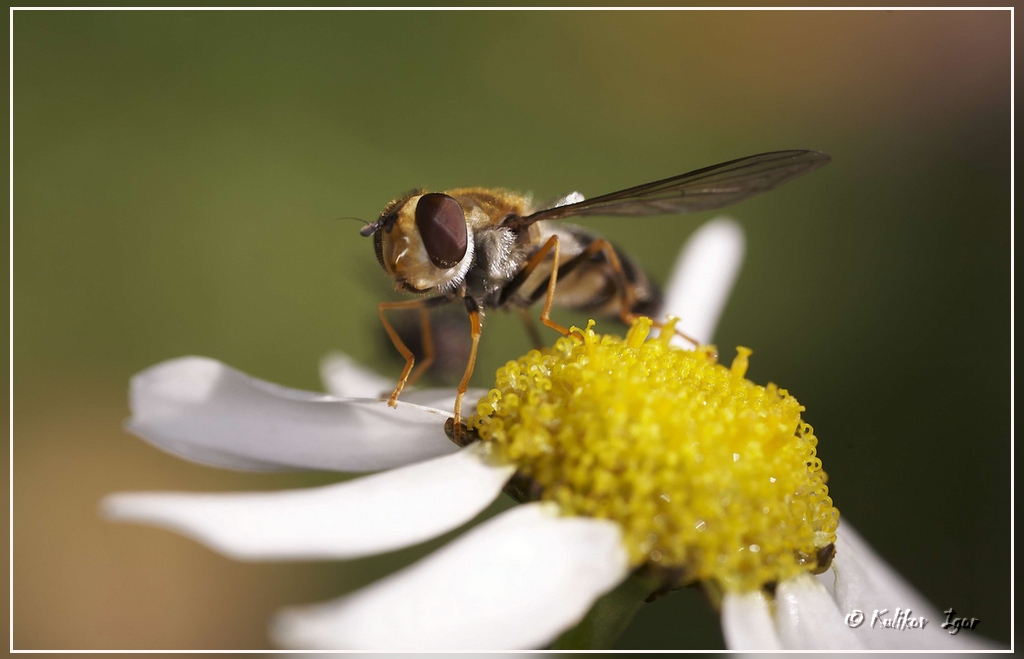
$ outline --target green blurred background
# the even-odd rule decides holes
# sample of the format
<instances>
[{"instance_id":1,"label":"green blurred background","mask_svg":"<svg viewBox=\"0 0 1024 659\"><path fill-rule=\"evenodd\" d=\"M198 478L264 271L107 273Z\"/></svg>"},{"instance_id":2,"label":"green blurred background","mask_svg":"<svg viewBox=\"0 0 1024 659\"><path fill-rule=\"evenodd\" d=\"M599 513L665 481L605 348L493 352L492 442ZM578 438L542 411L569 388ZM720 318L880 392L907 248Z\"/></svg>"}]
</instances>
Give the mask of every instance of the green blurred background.
<instances>
[{"instance_id":1,"label":"green blurred background","mask_svg":"<svg viewBox=\"0 0 1024 659\"><path fill-rule=\"evenodd\" d=\"M192 465L158 452L123 432L128 377L156 362L185 354L210 355L257 376L293 387L319 389L317 362L330 349L346 350L380 371L396 376L400 366L382 338L374 303L395 296L356 224L339 216L373 218L390 198L410 187L503 186L550 198L574 190L593 195L760 151L814 147L834 156L830 167L728 211L748 230L748 257L716 337L726 359L738 343L754 348L750 377L787 386L807 407L837 506L893 565L940 607L982 620L977 632L1008 643L1010 624L1010 92L1009 12L712 12L653 13L19 12L14 15L15 130L14 645L18 648L267 648L266 619L280 606L335 597L423 554L438 543L356 563L238 564L168 532L101 522L95 504L107 491L141 489L215 490L270 489L333 482L335 474L240 475ZM715 617L698 590L686 590L645 607L619 645L638 648L717 648L723 644ZM664 280L679 247L705 216L587 221ZM517 317L490 316L474 383L483 387L496 367L529 347Z\"/></svg>"}]
</instances>

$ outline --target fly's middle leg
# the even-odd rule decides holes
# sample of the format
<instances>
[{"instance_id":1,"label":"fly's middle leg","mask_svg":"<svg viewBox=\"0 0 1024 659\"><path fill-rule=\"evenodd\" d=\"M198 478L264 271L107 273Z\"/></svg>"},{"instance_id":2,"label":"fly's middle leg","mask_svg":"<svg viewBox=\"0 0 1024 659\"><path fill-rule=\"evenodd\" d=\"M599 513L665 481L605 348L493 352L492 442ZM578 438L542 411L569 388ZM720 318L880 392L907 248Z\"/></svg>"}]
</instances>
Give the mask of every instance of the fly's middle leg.
<instances>
[{"instance_id":1,"label":"fly's middle leg","mask_svg":"<svg viewBox=\"0 0 1024 659\"><path fill-rule=\"evenodd\" d=\"M550 253L552 257L551 270L547 283L545 300L540 318L544 325L564 335L570 335L570 330L550 319L550 311L553 303L557 282L560 259L560 251L558 235L552 235L531 257L525 265L501 292L499 306L504 304L516 294L533 273Z\"/></svg>"},{"instance_id":2,"label":"fly's middle leg","mask_svg":"<svg viewBox=\"0 0 1024 659\"><path fill-rule=\"evenodd\" d=\"M422 358L410 375L406 384L410 386L416 383L421 375L434 363L435 356L431 322L430 321L429 309L427 305L419 306L420 316L421 344L423 354Z\"/></svg>"}]
</instances>

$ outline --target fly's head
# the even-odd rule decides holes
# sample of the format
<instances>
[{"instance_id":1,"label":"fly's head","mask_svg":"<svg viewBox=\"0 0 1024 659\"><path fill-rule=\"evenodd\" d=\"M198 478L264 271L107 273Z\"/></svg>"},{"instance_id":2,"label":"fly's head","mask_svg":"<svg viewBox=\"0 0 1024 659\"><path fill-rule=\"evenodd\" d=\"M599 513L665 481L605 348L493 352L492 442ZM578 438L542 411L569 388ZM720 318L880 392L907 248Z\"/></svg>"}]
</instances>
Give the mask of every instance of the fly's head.
<instances>
[{"instance_id":1,"label":"fly's head","mask_svg":"<svg viewBox=\"0 0 1024 659\"><path fill-rule=\"evenodd\" d=\"M450 292L462 284L472 264L474 255L474 243L467 216L479 211L474 206L442 193L425 193L418 190L393 200L383 211L378 221L365 227L361 233L366 236L372 235L378 260L400 291L421 294L436 294Z\"/></svg>"}]
</instances>

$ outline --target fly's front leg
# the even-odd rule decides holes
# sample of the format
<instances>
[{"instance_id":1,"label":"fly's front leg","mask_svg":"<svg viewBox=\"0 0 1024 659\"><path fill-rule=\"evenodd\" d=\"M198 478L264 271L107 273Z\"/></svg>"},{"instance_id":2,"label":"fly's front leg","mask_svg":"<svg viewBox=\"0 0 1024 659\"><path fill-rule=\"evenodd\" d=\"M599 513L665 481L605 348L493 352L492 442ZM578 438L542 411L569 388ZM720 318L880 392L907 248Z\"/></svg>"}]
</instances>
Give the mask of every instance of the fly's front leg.
<instances>
[{"instance_id":1,"label":"fly's front leg","mask_svg":"<svg viewBox=\"0 0 1024 659\"><path fill-rule=\"evenodd\" d=\"M379 316L384 328L396 349L406 361L405 365L396 387L388 401L389 406L396 407L398 398L405 385L410 381L410 374L415 363L415 357L402 340L386 316L386 311L396 309L419 309L421 313L421 324L427 330L424 336L424 347L425 357L413 380L433 361L433 349L432 338L429 331L429 323L428 308L447 302L446 298L423 299L393 302L382 302L378 304Z\"/></svg>"},{"instance_id":2,"label":"fly's front leg","mask_svg":"<svg viewBox=\"0 0 1024 659\"><path fill-rule=\"evenodd\" d=\"M482 333L481 312L478 304L473 298L466 296L465 303L471 326L471 349L466 369L457 391L454 407L453 431L456 443L459 443L462 430L461 419L461 411L463 398L468 389L470 380L474 370L479 340Z\"/></svg>"}]
</instances>

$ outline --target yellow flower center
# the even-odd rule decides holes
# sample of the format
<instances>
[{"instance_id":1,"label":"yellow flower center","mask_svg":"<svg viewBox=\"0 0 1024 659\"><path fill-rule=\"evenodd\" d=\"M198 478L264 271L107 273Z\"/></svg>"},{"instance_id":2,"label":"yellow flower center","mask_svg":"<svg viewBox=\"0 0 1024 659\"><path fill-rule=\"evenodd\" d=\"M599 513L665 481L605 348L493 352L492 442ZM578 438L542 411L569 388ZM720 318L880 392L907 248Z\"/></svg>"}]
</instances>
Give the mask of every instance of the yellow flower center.
<instances>
[{"instance_id":1,"label":"yellow flower center","mask_svg":"<svg viewBox=\"0 0 1024 659\"><path fill-rule=\"evenodd\" d=\"M648 339L652 321L643 317L632 325L625 339L594 333L594 322L559 340L551 350L535 351L498 369L495 388L477 404L477 413L468 422L495 459L513 465L540 488L540 499L556 502L565 514L607 518L620 524L633 565L648 563L682 573L684 582L705 581L729 591L758 589L820 566L835 535L839 514L828 494L812 428L800 418L804 407L786 391L773 384L758 386L744 378L751 350L740 347L730 369L718 364L714 346L687 351L669 345L675 320L670 320L657 338Z\"/></svg>"}]
</instances>

